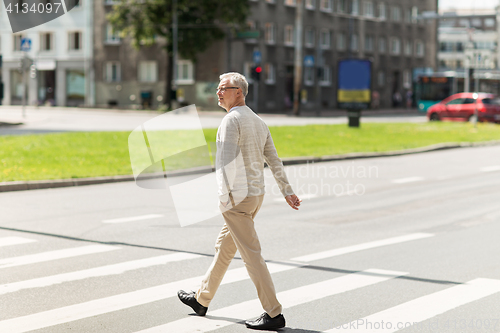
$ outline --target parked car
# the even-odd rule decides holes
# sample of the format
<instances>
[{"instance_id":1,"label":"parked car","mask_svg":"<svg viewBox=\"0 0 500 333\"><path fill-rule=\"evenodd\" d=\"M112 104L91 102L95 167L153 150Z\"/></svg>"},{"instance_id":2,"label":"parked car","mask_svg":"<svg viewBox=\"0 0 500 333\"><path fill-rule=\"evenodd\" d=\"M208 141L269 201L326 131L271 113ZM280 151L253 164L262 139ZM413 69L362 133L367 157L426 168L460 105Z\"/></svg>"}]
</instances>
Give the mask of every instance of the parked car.
<instances>
[{"instance_id":1,"label":"parked car","mask_svg":"<svg viewBox=\"0 0 500 333\"><path fill-rule=\"evenodd\" d=\"M495 122L500 123L500 97L487 93L477 93L477 100L474 100L473 93L457 93L430 107L427 112L427 116L430 121L448 120L457 121L471 121L474 117L476 106L478 113L478 120L481 121Z\"/></svg>"}]
</instances>

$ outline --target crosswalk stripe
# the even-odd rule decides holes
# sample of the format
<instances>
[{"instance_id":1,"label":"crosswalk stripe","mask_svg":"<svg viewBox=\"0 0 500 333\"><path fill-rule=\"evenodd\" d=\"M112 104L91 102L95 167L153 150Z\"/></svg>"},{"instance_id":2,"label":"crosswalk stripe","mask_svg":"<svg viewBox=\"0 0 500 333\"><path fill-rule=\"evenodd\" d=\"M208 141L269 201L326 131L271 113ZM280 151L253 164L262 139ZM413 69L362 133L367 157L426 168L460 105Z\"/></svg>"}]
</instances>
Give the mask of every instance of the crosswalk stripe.
<instances>
[{"instance_id":1,"label":"crosswalk stripe","mask_svg":"<svg viewBox=\"0 0 500 333\"><path fill-rule=\"evenodd\" d=\"M90 245L81 247L51 251L35 254L8 258L0 259L0 269L37 263L66 258L74 257L82 255L100 253L119 249L119 247L112 246L106 245Z\"/></svg>"},{"instance_id":2,"label":"crosswalk stripe","mask_svg":"<svg viewBox=\"0 0 500 333\"><path fill-rule=\"evenodd\" d=\"M484 167L480 168L481 173L482 172L486 172L499 171L500 169L500 165L494 165L496 166L492 166Z\"/></svg>"},{"instance_id":3,"label":"crosswalk stripe","mask_svg":"<svg viewBox=\"0 0 500 333\"><path fill-rule=\"evenodd\" d=\"M382 270L376 269L370 269L364 271L350 274L340 277L308 285L278 293L277 296L284 308L288 308L330 296L371 285L397 277L408 274L409 273ZM210 312L207 318L192 316L141 331L137 333L156 333L173 332L178 333L209 332L236 323L245 319L240 317L244 314L247 318L259 316L262 311L259 300L255 299ZM210 317L223 317L223 320L213 319Z\"/></svg>"},{"instance_id":4,"label":"crosswalk stripe","mask_svg":"<svg viewBox=\"0 0 500 333\"><path fill-rule=\"evenodd\" d=\"M396 244L414 240L426 238L434 236L433 234L425 233L413 233L415 234L410 234L381 240L364 243L346 247L330 250L309 255L302 256L291 259L295 261L308 262L333 257L363 250L370 249L383 246Z\"/></svg>"},{"instance_id":5,"label":"crosswalk stripe","mask_svg":"<svg viewBox=\"0 0 500 333\"><path fill-rule=\"evenodd\" d=\"M11 236L13 237L4 237L0 238L0 247L7 246L22 244L37 242L37 240L19 237Z\"/></svg>"},{"instance_id":6,"label":"crosswalk stripe","mask_svg":"<svg viewBox=\"0 0 500 333\"><path fill-rule=\"evenodd\" d=\"M21 333L65 323L124 309L157 301L176 296L178 289L186 289L188 290L197 288L203 276L191 278L149 288L90 301L34 314L0 321L0 332ZM249 278L245 267L234 269L227 272L221 284L225 284L245 280ZM295 269L306 265L268 263L269 272L274 273Z\"/></svg>"},{"instance_id":7,"label":"crosswalk stripe","mask_svg":"<svg viewBox=\"0 0 500 333\"><path fill-rule=\"evenodd\" d=\"M203 257L200 255L185 253L176 253L167 255L131 261L89 269L73 272L39 278L23 281L1 285L0 286L0 295L15 292L26 289L33 288L46 287L66 282L81 280L88 278L122 274L125 272L137 269L160 265L172 262Z\"/></svg>"},{"instance_id":8,"label":"crosswalk stripe","mask_svg":"<svg viewBox=\"0 0 500 333\"><path fill-rule=\"evenodd\" d=\"M475 301L490 295L500 292L500 280L478 278L461 285L456 286L425 296L416 299L391 308L327 331L327 333L340 332L354 332L358 333L367 332L384 332L386 333L395 332L404 328L408 324L415 324L418 328L418 323L436 316L465 304Z\"/></svg>"},{"instance_id":9,"label":"crosswalk stripe","mask_svg":"<svg viewBox=\"0 0 500 333\"><path fill-rule=\"evenodd\" d=\"M110 219L101 221L104 223L111 223L109 224L116 223L120 223L138 221L162 217L165 215L157 214L149 214L147 215L137 216L122 218Z\"/></svg>"},{"instance_id":10,"label":"crosswalk stripe","mask_svg":"<svg viewBox=\"0 0 500 333\"><path fill-rule=\"evenodd\" d=\"M392 180L392 183L401 184L407 183L421 181L425 179L422 177L418 177L414 176L416 177L410 177L398 179Z\"/></svg>"}]
</instances>

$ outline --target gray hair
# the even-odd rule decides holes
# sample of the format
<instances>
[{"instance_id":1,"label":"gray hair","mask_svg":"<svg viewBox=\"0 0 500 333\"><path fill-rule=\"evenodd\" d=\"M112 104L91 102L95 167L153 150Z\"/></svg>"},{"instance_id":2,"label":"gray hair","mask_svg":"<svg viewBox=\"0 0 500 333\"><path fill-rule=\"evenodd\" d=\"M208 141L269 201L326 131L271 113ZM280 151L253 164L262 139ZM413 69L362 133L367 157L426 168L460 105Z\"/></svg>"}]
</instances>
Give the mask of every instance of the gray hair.
<instances>
[{"instance_id":1,"label":"gray hair","mask_svg":"<svg viewBox=\"0 0 500 333\"><path fill-rule=\"evenodd\" d=\"M248 92L248 83L246 79L242 74L235 72L229 72L231 73L227 73L221 74L219 78L221 81L225 79L229 79L229 82L233 85L237 86L238 87L242 90L243 95L245 98Z\"/></svg>"}]
</instances>

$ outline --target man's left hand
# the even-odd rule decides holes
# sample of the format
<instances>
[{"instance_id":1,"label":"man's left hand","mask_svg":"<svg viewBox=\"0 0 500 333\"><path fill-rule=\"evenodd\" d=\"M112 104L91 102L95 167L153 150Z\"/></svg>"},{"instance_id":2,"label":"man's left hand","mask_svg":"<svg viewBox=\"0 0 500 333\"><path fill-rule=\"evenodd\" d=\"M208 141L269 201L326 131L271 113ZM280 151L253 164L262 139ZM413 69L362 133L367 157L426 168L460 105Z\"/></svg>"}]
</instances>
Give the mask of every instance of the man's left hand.
<instances>
[{"instance_id":1,"label":"man's left hand","mask_svg":"<svg viewBox=\"0 0 500 333\"><path fill-rule=\"evenodd\" d=\"M298 210L301 202L302 202L302 200L298 198L294 193L293 195L289 195L285 197L286 201L290 206L293 209Z\"/></svg>"}]
</instances>

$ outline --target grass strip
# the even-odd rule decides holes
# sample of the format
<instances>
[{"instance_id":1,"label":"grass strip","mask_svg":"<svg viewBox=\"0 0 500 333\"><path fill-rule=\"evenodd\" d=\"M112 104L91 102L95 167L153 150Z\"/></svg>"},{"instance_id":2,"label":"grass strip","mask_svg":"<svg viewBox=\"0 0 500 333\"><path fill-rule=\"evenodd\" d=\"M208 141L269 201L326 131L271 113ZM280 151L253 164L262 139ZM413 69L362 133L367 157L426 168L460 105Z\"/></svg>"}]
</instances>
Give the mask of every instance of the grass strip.
<instances>
[{"instance_id":1,"label":"grass strip","mask_svg":"<svg viewBox=\"0 0 500 333\"><path fill-rule=\"evenodd\" d=\"M68 132L52 134L15 136L0 136L0 181L40 180L78 178L101 176L128 175L132 173L128 144L129 132ZM478 124L477 130L470 123L452 122L434 122L430 123L363 123L361 128L350 128L345 125L317 125L270 127L280 157L319 156L342 154L353 152L381 152L421 147L439 143L456 142L476 142L494 140L500 140L500 126L493 124ZM203 131L207 142L215 142L216 129L208 129ZM184 145L190 136L180 132L170 133L170 137L180 137ZM187 168L193 163L193 159L188 159ZM179 148L178 143L174 142L170 146ZM176 167L183 167L176 163Z\"/></svg>"}]
</instances>

